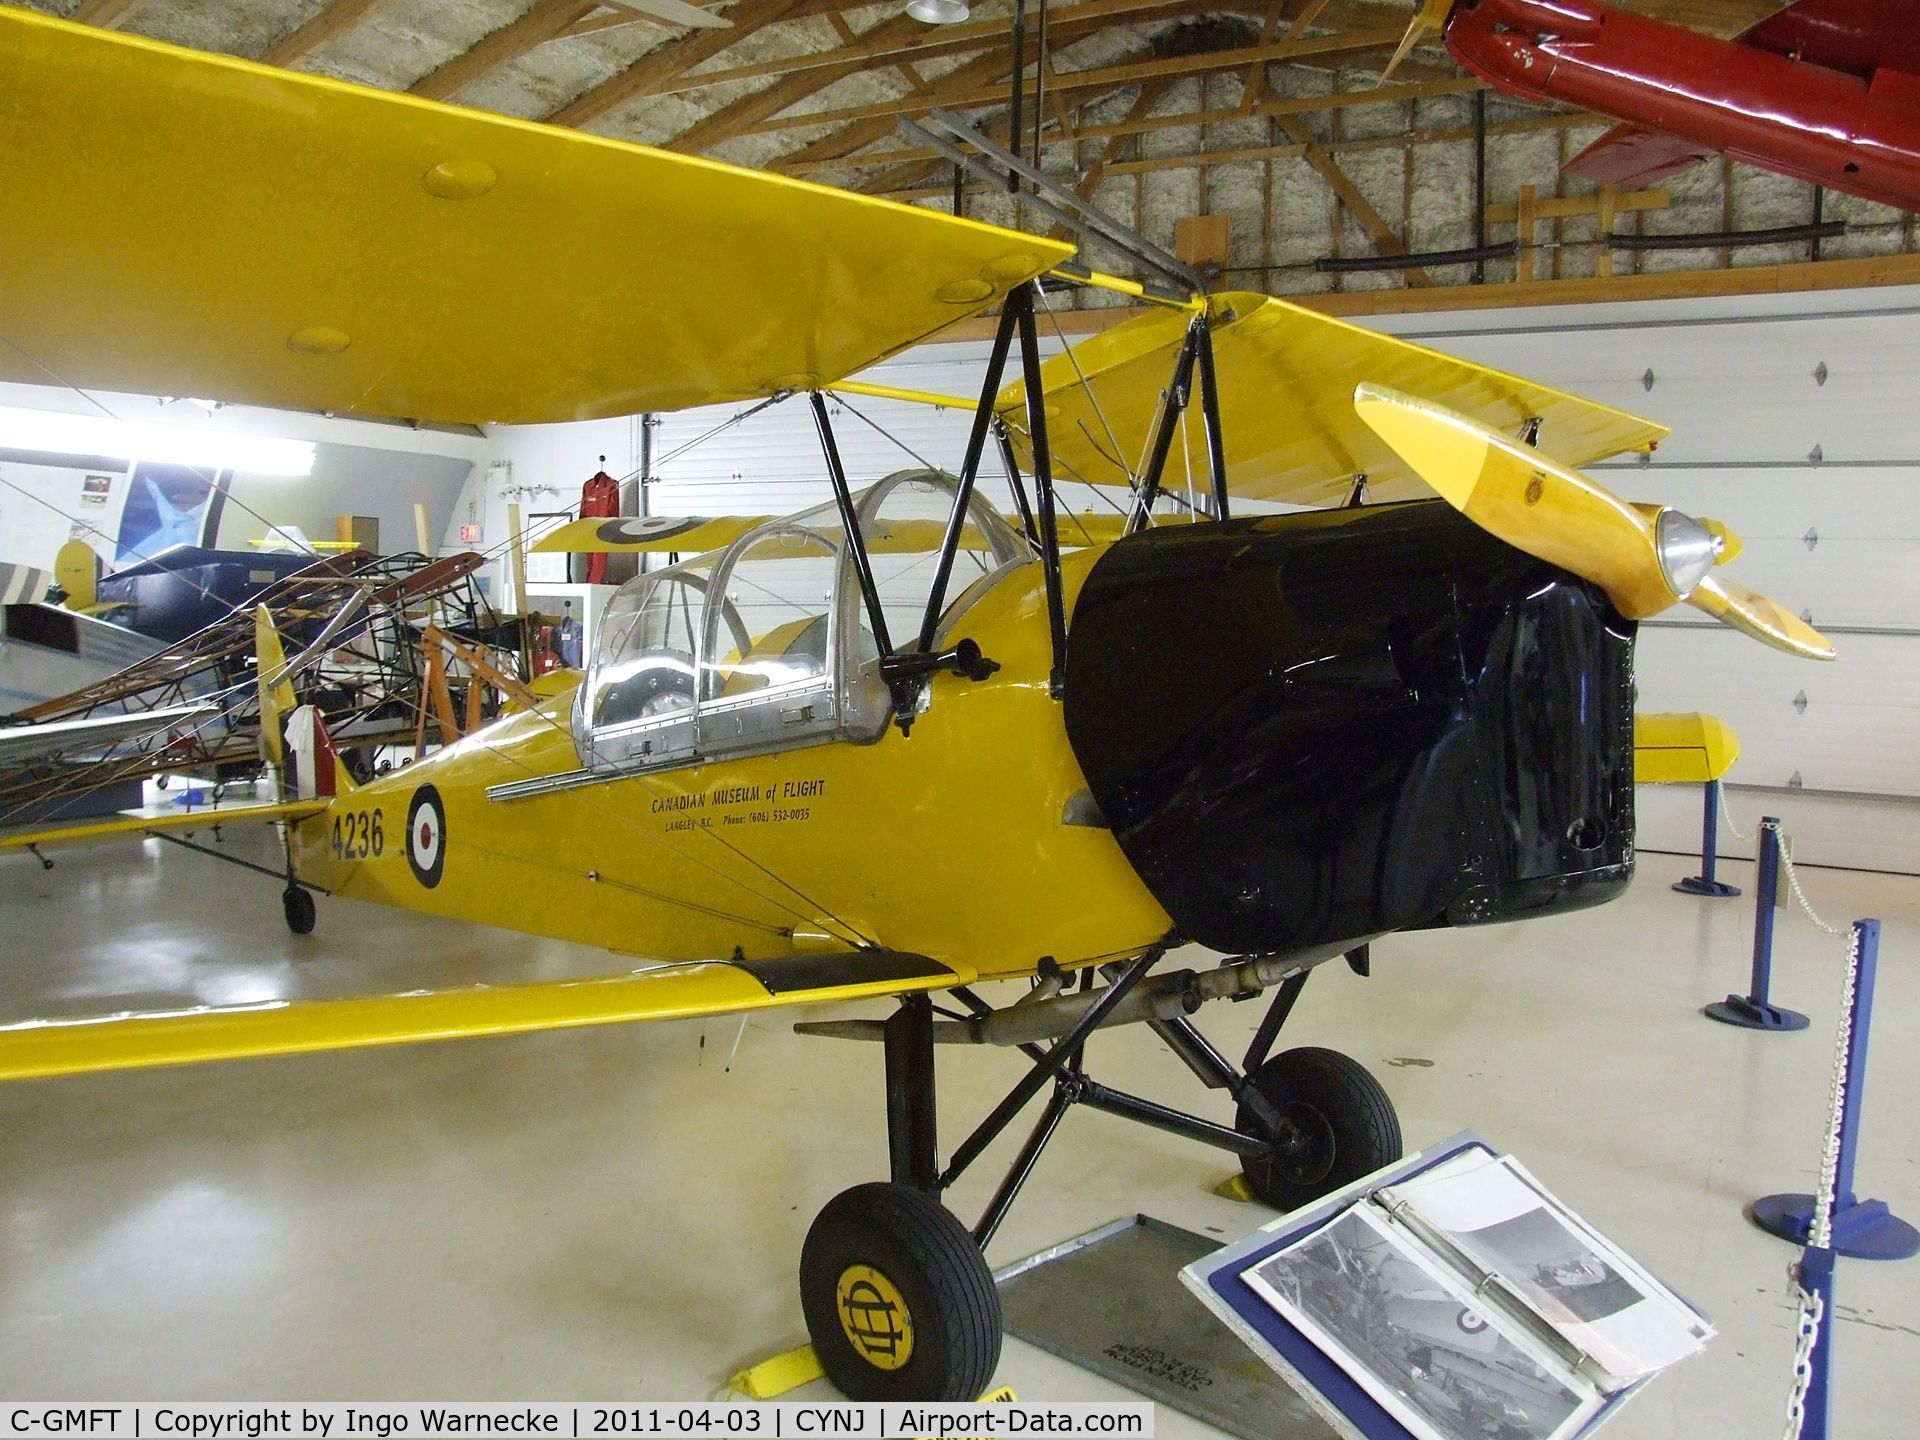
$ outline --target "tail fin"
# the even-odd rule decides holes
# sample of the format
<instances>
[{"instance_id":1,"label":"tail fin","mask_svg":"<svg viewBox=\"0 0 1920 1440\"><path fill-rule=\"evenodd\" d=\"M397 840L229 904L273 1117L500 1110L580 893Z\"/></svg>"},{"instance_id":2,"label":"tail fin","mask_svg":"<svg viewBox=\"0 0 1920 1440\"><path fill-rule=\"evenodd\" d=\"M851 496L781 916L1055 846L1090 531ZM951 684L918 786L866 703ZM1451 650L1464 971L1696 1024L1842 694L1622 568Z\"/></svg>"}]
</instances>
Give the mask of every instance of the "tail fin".
<instances>
[{"instance_id":1,"label":"tail fin","mask_svg":"<svg viewBox=\"0 0 1920 1440\"><path fill-rule=\"evenodd\" d=\"M280 637L267 607L261 604L255 608L255 635L262 748L267 762L274 767L284 767L286 750L283 738L285 719L293 710L297 701L288 673L288 665Z\"/></svg>"},{"instance_id":2,"label":"tail fin","mask_svg":"<svg viewBox=\"0 0 1920 1440\"><path fill-rule=\"evenodd\" d=\"M324 798L349 793L357 785L339 759L317 708L298 703L281 639L265 605L255 609L255 625L262 748L267 762L281 772L283 793L289 798Z\"/></svg>"}]
</instances>

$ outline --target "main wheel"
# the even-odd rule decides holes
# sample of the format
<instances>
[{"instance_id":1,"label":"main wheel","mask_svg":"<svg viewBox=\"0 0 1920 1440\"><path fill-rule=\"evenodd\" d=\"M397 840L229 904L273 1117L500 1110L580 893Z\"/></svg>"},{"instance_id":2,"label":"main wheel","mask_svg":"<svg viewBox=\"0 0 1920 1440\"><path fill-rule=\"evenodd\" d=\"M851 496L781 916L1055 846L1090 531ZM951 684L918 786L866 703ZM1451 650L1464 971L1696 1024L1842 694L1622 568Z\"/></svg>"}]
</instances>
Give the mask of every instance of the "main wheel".
<instances>
[{"instance_id":1,"label":"main wheel","mask_svg":"<svg viewBox=\"0 0 1920 1440\"><path fill-rule=\"evenodd\" d=\"M1343 1053L1317 1047L1300 1047L1272 1056L1250 1077L1257 1091L1282 1117L1285 1133L1266 1155L1242 1157L1242 1170L1257 1198L1281 1211L1296 1209L1402 1158L1402 1135L1390 1096L1367 1069ZM1265 1137L1250 1109L1242 1104L1235 1125L1242 1134Z\"/></svg>"},{"instance_id":2,"label":"main wheel","mask_svg":"<svg viewBox=\"0 0 1920 1440\"><path fill-rule=\"evenodd\" d=\"M315 927L316 915L314 900L310 892L296 885L289 885L283 893L283 905L286 922L290 931L298 936L311 933Z\"/></svg>"},{"instance_id":3,"label":"main wheel","mask_svg":"<svg viewBox=\"0 0 1920 1440\"><path fill-rule=\"evenodd\" d=\"M850 1399L879 1401L973 1401L987 1390L1001 1355L1002 1319L998 1295L983 1255L964 1226L940 1204L908 1186L872 1182L840 1193L819 1213L806 1238L800 1264L800 1295L811 1340L828 1378Z\"/></svg>"}]
</instances>

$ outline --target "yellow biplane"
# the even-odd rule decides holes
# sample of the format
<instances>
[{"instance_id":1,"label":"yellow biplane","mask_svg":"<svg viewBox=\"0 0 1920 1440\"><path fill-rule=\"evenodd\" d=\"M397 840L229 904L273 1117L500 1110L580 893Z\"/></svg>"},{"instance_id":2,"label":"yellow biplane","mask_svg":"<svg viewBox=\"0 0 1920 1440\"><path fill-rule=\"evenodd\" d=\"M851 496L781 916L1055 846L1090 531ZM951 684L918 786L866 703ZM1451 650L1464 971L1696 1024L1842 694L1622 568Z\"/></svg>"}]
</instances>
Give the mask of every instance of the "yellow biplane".
<instances>
[{"instance_id":1,"label":"yellow biplane","mask_svg":"<svg viewBox=\"0 0 1920 1440\"><path fill-rule=\"evenodd\" d=\"M293 708L279 636L259 626L263 744L283 775L288 923L311 929L316 892L552 935L652 962L605 978L0 1028L0 1076L16 1078L886 997L890 1017L802 1027L883 1045L891 1178L842 1193L820 1211L801 1256L802 1308L828 1376L858 1397L962 1399L984 1391L1000 1352L999 1310L982 1251L1067 1107L1078 1102L1230 1150L1267 1201L1293 1207L1397 1156L1399 1125L1379 1083L1340 1053L1273 1047L1311 969L1392 932L1556 914L1617 895L1633 871L1633 622L1684 600L1798 654L1832 654L1804 622L1718 576L1721 541L1687 515L1621 503L1575 467L1657 442L1657 424L1262 297L1105 279L1061 242L674 155L0 9L0 241L13 272L0 307L0 377L439 421L548 422L768 397L811 406L834 493L816 510L691 534L617 532L600 542L704 551L627 583L608 606L581 683L367 784L352 782L310 708ZM856 492L841 464L826 390L962 318L998 307L998 329L957 469L903 471ZM1228 1125L1097 1084L1082 1061L1093 1031L1144 1021L1238 1112ZM935 1139L934 1043L1014 1045L1032 1067L943 1164ZM1035 318L1051 288L1114 285L1154 308L1042 364ZM1049 1104L984 1216L970 1231L938 1202L942 1192L1047 1085ZM1192 1024L1207 1001L1266 993L1270 1004L1244 1061L1225 1058ZM1126 520L1070 539L1055 500L1061 476L1126 490ZM1012 490L1012 520L977 491L992 439ZM1156 510L1178 470L1203 478L1179 524ZM1031 982L1016 1004L993 1007L973 987L991 979ZM1176 944L1217 953L1198 969L1161 966ZM1233 518L1253 498L1323 507Z\"/></svg>"}]
</instances>

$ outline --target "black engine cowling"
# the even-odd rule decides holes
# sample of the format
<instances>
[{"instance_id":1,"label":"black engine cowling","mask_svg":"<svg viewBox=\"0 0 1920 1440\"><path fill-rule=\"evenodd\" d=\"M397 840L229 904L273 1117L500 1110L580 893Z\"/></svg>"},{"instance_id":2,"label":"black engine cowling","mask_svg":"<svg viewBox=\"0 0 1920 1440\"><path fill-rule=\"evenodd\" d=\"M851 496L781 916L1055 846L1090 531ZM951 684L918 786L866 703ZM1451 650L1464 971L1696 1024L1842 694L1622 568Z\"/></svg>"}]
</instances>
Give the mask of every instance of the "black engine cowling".
<instances>
[{"instance_id":1,"label":"black engine cowling","mask_svg":"<svg viewBox=\"0 0 1920 1440\"><path fill-rule=\"evenodd\" d=\"M1613 897L1630 879L1633 855L1633 630L1600 589L1497 541L1438 500L1156 529L1113 545L1094 565L1072 616L1064 701L1068 736L1095 798L1128 858L1184 936L1222 952L1288 952L1404 929L1483 922L1582 907Z\"/></svg>"}]
</instances>

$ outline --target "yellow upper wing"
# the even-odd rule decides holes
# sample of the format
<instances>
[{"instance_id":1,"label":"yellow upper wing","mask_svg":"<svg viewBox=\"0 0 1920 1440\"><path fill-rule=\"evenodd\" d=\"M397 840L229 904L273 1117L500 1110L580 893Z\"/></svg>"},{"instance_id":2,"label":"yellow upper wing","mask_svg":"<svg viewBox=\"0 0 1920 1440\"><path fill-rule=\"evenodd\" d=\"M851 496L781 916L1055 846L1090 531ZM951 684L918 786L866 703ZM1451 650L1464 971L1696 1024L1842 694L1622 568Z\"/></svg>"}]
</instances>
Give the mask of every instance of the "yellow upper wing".
<instances>
[{"instance_id":1,"label":"yellow upper wing","mask_svg":"<svg viewBox=\"0 0 1920 1440\"><path fill-rule=\"evenodd\" d=\"M1356 473L1368 475L1368 496L1379 501L1430 494L1407 465L1358 418L1352 402L1356 385L1369 380L1433 400L1515 433L1529 418L1541 418L1540 448L1562 464L1577 467L1622 451L1648 448L1669 432L1658 424L1539 384L1352 325L1272 297L1233 292L1212 297L1213 333L1230 488L1235 496L1309 504L1335 503L1346 496ZM1127 470L1138 465L1189 318L1184 313L1158 310L1097 335L1041 366L1049 436L1058 472L1101 484L1128 484ZM1204 433L1196 403L1186 425L1192 471L1199 482L1207 475ZM996 406L1018 426L1025 388L1017 383L1002 391ZM1169 487L1184 483L1184 465L1177 440L1163 478ZM1029 459L1024 436L1018 437L1022 461ZM1083 373L1099 406L1079 381Z\"/></svg>"},{"instance_id":2,"label":"yellow upper wing","mask_svg":"<svg viewBox=\"0 0 1920 1440\"><path fill-rule=\"evenodd\" d=\"M62 22L0 6L0 315L0 378L448 422L564 421L727 401L840 379L969 314L1072 253L1065 244L726 165Z\"/></svg>"}]
</instances>

